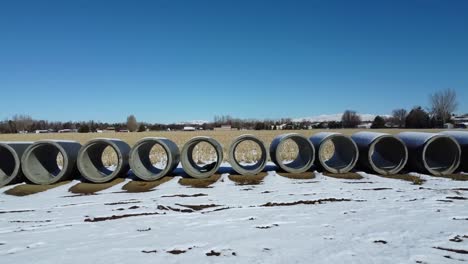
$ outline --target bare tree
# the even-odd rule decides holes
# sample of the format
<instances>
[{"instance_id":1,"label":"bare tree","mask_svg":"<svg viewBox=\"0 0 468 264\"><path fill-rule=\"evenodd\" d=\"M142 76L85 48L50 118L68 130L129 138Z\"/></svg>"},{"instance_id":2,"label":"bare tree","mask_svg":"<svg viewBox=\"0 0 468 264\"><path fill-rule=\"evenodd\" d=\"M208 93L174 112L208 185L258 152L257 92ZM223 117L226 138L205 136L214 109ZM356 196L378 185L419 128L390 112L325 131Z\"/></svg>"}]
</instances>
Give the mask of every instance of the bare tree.
<instances>
[{"instance_id":1,"label":"bare tree","mask_svg":"<svg viewBox=\"0 0 468 264\"><path fill-rule=\"evenodd\" d=\"M392 122L400 128L403 128L405 125L407 113L408 112L404 109L394 109L392 113Z\"/></svg>"},{"instance_id":2,"label":"bare tree","mask_svg":"<svg viewBox=\"0 0 468 264\"><path fill-rule=\"evenodd\" d=\"M133 132L137 130L138 126L138 124L135 116L133 115L131 115L127 117L127 129L131 132Z\"/></svg>"},{"instance_id":3,"label":"bare tree","mask_svg":"<svg viewBox=\"0 0 468 264\"><path fill-rule=\"evenodd\" d=\"M33 122L33 119L28 115L14 115L12 119L15 125L17 131L29 131Z\"/></svg>"},{"instance_id":4,"label":"bare tree","mask_svg":"<svg viewBox=\"0 0 468 264\"><path fill-rule=\"evenodd\" d=\"M346 110L343 114L341 119L343 127L346 128L355 128L361 123L361 119L359 115L354 111L350 110Z\"/></svg>"},{"instance_id":5,"label":"bare tree","mask_svg":"<svg viewBox=\"0 0 468 264\"><path fill-rule=\"evenodd\" d=\"M452 89L448 88L449 89L442 90L430 95L431 114L436 118L436 120L442 121L442 124L445 124L449 120L452 113L456 110L458 105L456 91Z\"/></svg>"}]
</instances>

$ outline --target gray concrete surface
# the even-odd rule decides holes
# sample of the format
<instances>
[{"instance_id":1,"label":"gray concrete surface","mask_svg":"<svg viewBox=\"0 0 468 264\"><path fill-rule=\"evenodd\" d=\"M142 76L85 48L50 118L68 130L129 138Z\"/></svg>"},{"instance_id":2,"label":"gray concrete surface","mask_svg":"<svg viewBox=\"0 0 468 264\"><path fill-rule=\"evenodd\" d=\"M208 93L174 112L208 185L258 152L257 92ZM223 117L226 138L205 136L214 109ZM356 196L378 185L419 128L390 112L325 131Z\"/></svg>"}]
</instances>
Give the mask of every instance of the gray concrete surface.
<instances>
[{"instance_id":1,"label":"gray concrete surface","mask_svg":"<svg viewBox=\"0 0 468 264\"><path fill-rule=\"evenodd\" d=\"M269 151L271 160L283 171L291 173L302 173L308 171L312 166L314 162L315 156L315 151L314 147L310 141L306 137L296 133L290 133L284 134L275 137L270 145ZM299 148L299 152L296 158L292 162L288 163L283 162L280 157L281 155L281 147L284 142L289 139L293 140Z\"/></svg>"},{"instance_id":2,"label":"gray concrete surface","mask_svg":"<svg viewBox=\"0 0 468 264\"><path fill-rule=\"evenodd\" d=\"M207 178L216 173L220 166L223 159L223 151L222 146L219 142L214 139L209 137L200 136L190 139L183 147L181 153L181 160L182 166L185 172L192 177L197 178ZM193 160L193 153L195 146L201 142L205 142L209 144L214 147L216 154L216 161L212 163L201 166L197 164L197 162Z\"/></svg>"},{"instance_id":3,"label":"gray concrete surface","mask_svg":"<svg viewBox=\"0 0 468 264\"><path fill-rule=\"evenodd\" d=\"M247 135L242 135L234 139L230 146L229 151L229 160L230 164L234 170L238 173L242 175L255 175L261 172L265 167L267 162L268 156L266 148L264 143L254 135L249 135L245 134ZM261 151L260 160L253 164L241 164L235 157L236 148L244 141L250 141L254 142L259 146Z\"/></svg>"},{"instance_id":4,"label":"gray concrete surface","mask_svg":"<svg viewBox=\"0 0 468 264\"><path fill-rule=\"evenodd\" d=\"M34 142L0 142L0 187L10 184L21 182L25 178L21 168L21 158L26 148L30 146Z\"/></svg>"}]
</instances>

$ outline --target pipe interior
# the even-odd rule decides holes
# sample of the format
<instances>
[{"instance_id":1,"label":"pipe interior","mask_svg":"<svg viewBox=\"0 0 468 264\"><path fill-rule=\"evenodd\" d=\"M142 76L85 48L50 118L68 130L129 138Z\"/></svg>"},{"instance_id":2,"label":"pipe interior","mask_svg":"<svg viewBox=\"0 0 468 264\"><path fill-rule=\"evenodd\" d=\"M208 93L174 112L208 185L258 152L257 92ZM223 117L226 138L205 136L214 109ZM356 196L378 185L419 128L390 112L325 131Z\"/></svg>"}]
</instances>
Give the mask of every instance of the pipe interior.
<instances>
[{"instance_id":1,"label":"pipe interior","mask_svg":"<svg viewBox=\"0 0 468 264\"><path fill-rule=\"evenodd\" d=\"M429 168L433 170L441 173L451 169L455 166L458 161L459 157L458 158L459 151L457 146L450 138L440 137L428 143L425 153L424 157Z\"/></svg>"},{"instance_id":2,"label":"pipe interior","mask_svg":"<svg viewBox=\"0 0 468 264\"><path fill-rule=\"evenodd\" d=\"M285 166L292 169L301 169L306 166L313 160L314 156L314 152L312 148L310 143L307 138L293 136L289 138L291 140L296 144L298 148L298 152L296 157L295 158L292 162L286 162L283 160L279 161ZM278 147L281 150L285 149L284 148L283 144L287 144L285 139L284 141L282 141Z\"/></svg>"},{"instance_id":3,"label":"pipe interior","mask_svg":"<svg viewBox=\"0 0 468 264\"><path fill-rule=\"evenodd\" d=\"M147 141L141 144L137 149L135 153L135 157L133 161L136 166L135 167L139 168L139 172L146 175L148 177L152 175L159 174L168 166L168 154L162 145L156 142ZM144 170L140 170L141 167Z\"/></svg>"},{"instance_id":4,"label":"pipe interior","mask_svg":"<svg viewBox=\"0 0 468 264\"><path fill-rule=\"evenodd\" d=\"M96 142L89 144L83 155L82 162L84 166L82 166L85 171L86 175L97 178L102 177L106 177L112 174L120 164L121 162L114 147L106 142ZM106 158L111 160L112 156L117 156L116 164L112 164L105 162ZM106 151L106 155L104 155Z\"/></svg>"},{"instance_id":5,"label":"pipe interior","mask_svg":"<svg viewBox=\"0 0 468 264\"><path fill-rule=\"evenodd\" d=\"M199 141L195 141L190 144L187 150L187 157L191 167L200 173L204 173L212 171L217 165L220 162L218 154L215 146L208 141L202 140ZM207 153L210 153L206 156L203 156Z\"/></svg>"},{"instance_id":6,"label":"pipe interior","mask_svg":"<svg viewBox=\"0 0 468 264\"><path fill-rule=\"evenodd\" d=\"M25 161L29 171L33 174L35 179L39 181L46 182L60 174L63 164L61 167L58 163L58 158L59 152L63 157L63 155L57 147L51 144L38 144L31 150Z\"/></svg>"},{"instance_id":7,"label":"pipe interior","mask_svg":"<svg viewBox=\"0 0 468 264\"><path fill-rule=\"evenodd\" d=\"M8 149L6 147L0 146L0 180L1 180L12 175L14 171L16 166L16 162L13 153Z\"/></svg>"},{"instance_id":8,"label":"pipe interior","mask_svg":"<svg viewBox=\"0 0 468 264\"><path fill-rule=\"evenodd\" d=\"M261 167L266 159L266 153L262 149L259 143L252 140L247 139L237 143L234 148L234 160L238 166L245 170L249 170L252 171L256 170Z\"/></svg>"},{"instance_id":9,"label":"pipe interior","mask_svg":"<svg viewBox=\"0 0 468 264\"><path fill-rule=\"evenodd\" d=\"M345 137L340 136L336 136L325 140L321 145L320 152L320 156L325 164L327 166L331 168L338 170L344 169L348 167L353 164L356 159L357 155L357 151L353 142L349 139ZM331 150L329 149L326 148L331 148Z\"/></svg>"},{"instance_id":10,"label":"pipe interior","mask_svg":"<svg viewBox=\"0 0 468 264\"><path fill-rule=\"evenodd\" d=\"M371 161L376 167L380 169L389 171L397 168L401 166L405 161L406 154L405 147L400 141L394 138L390 137L383 137L376 142L374 146L373 151L371 154Z\"/></svg>"}]
</instances>

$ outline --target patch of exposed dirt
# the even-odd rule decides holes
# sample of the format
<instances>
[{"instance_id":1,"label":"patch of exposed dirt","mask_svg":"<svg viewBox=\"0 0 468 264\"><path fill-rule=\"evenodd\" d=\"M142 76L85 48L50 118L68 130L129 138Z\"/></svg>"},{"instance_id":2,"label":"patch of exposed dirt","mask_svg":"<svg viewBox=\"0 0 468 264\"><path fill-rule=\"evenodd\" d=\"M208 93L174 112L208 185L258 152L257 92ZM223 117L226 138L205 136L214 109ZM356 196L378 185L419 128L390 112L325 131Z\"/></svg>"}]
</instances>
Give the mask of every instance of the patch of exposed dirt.
<instances>
[{"instance_id":1,"label":"patch of exposed dirt","mask_svg":"<svg viewBox=\"0 0 468 264\"><path fill-rule=\"evenodd\" d=\"M455 217L451 219L454 220L467 220L468 222L468 217L466 218L459 218Z\"/></svg>"},{"instance_id":2,"label":"patch of exposed dirt","mask_svg":"<svg viewBox=\"0 0 468 264\"><path fill-rule=\"evenodd\" d=\"M186 213L191 213L195 211L191 209L186 209L174 208L170 206L168 206L158 205L157 208L158 210L162 210L179 212Z\"/></svg>"},{"instance_id":3,"label":"patch of exposed dirt","mask_svg":"<svg viewBox=\"0 0 468 264\"><path fill-rule=\"evenodd\" d=\"M184 250L180 249L174 249L166 251L168 253L176 255L185 253L193 248L194 247L190 247Z\"/></svg>"},{"instance_id":4,"label":"patch of exposed dirt","mask_svg":"<svg viewBox=\"0 0 468 264\"><path fill-rule=\"evenodd\" d=\"M224 210L232 209L232 207L222 207L224 208L219 208L209 211L200 212L203 214L209 213L216 212Z\"/></svg>"},{"instance_id":5,"label":"patch of exposed dirt","mask_svg":"<svg viewBox=\"0 0 468 264\"><path fill-rule=\"evenodd\" d=\"M144 232L151 231L151 230L150 226L149 228L143 229L137 229L138 232Z\"/></svg>"},{"instance_id":6,"label":"patch of exposed dirt","mask_svg":"<svg viewBox=\"0 0 468 264\"><path fill-rule=\"evenodd\" d=\"M454 174L450 174L446 175L436 176L431 175L431 176L435 177L439 177L448 178L457 181L468 181L468 174L462 174L456 173Z\"/></svg>"},{"instance_id":7,"label":"patch of exposed dirt","mask_svg":"<svg viewBox=\"0 0 468 264\"><path fill-rule=\"evenodd\" d=\"M194 188L211 188L210 184L211 185L218 181L220 179L221 175L219 174L213 174L213 175L209 177L204 179L188 178L181 178L178 183L181 185L186 186L188 186Z\"/></svg>"},{"instance_id":8,"label":"patch of exposed dirt","mask_svg":"<svg viewBox=\"0 0 468 264\"><path fill-rule=\"evenodd\" d=\"M110 188L118 184L123 182L125 180L122 178L116 178L111 181L106 183L79 183L73 186L69 189L69 192L76 194L82 194L86 195L93 194L100 191Z\"/></svg>"},{"instance_id":9,"label":"patch of exposed dirt","mask_svg":"<svg viewBox=\"0 0 468 264\"><path fill-rule=\"evenodd\" d=\"M376 175L376 176L393 179L397 179L411 182L415 185L422 185L426 180L423 179L417 176L406 174L395 174L391 175Z\"/></svg>"},{"instance_id":10,"label":"patch of exposed dirt","mask_svg":"<svg viewBox=\"0 0 468 264\"><path fill-rule=\"evenodd\" d=\"M458 191L468 191L468 188L455 188L451 190Z\"/></svg>"},{"instance_id":11,"label":"patch of exposed dirt","mask_svg":"<svg viewBox=\"0 0 468 264\"><path fill-rule=\"evenodd\" d=\"M372 242L375 243L387 244L388 242L384 240L376 240Z\"/></svg>"},{"instance_id":12,"label":"patch of exposed dirt","mask_svg":"<svg viewBox=\"0 0 468 264\"><path fill-rule=\"evenodd\" d=\"M468 198L459 196L453 196L451 197L446 197L446 199L459 200L468 200Z\"/></svg>"},{"instance_id":13,"label":"patch of exposed dirt","mask_svg":"<svg viewBox=\"0 0 468 264\"><path fill-rule=\"evenodd\" d=\"M47 185L24 184L18 185L12 188L5 191L4 193L8 195L19 196L24 196L31 195L37 193L46 191L55 188L59 187L66 184L70 183L72 181L64 181L53 184Z\"/></svg>"},{"instance_id":14,"label":"patch of exposed dirt","mask_svg":"<svg viewBox=\"0 0 468 264\"><path fill-rule=\"evenodd\" d=\"M13 221L8 221L11 223L48 223L53 221L51 220L43 220L31 221L27 221L15 220Z\"/></svg>"},{"instance_id":15,"label":"patch of exposed dirt","mask_svg":"<svg viewBox=\"0 0 468 264\"><path fill-rule=\"evenodd\" d=\"M448 240L452 242L457 242L457 243L465 241L461 238L468 238L468 235L460 236L461 235L456 235L456 236Z\"/></svg>"},{"instance_id":16,"label":"patch of exposed dirt","mask_svg":"<svg viewBox=\"0 0 468 264\"><path fill-rule=\"evenodd\" d=\"M179 204L175 204L182 207L184 207L189 208L195 211L198 211L203 210L209 208L215 207L219 207L220 205L213 204L201 205L189 205Z\"/></svg>"},{"instance_id":17,"label":"patch of exposed dirt","mask_svg":"<svg viewBox=\"0 0 468 264\"><path fill-rule=\"evenodd\" d=\"M461 254L468 254L468 250L456 249L447 248L443 247L434 247L432 248L446 251L453 252Z\"/></svg>"},{"instance_id":18,"label":"patch of exposed dirt","mask_svg":"<svg viewBox=\"0 0 468 264\"><path fill-rule=\"evenodd\" d=\"M362 190L371 190L375 191L386 190L392 190L392 188L380 187L382 188L375 188L361 189Z\"/></svg>"},{"instance_id":19,"label":"patch of exposed dirt","mask_svg":"<svg viewBox=\"0 0 468 264\"><path fill-rule=\"evenodd\" d=\"M310 205L327 203L328 202L337 202L352 201L351 199L347 199L341 198L342 199L332 198L324 198L326 199L310 200L303 200L292 202L279 203L269 202L259 206L264 207L283 206L290 206L302 204Z\"/></svg>"},{"instance_id":20,"label":"patch of exposed dirt","mask_svg":"<svg viewBox=\"0 0 468 264\"><path fill-rule=\"evenodd\" d=\"M87 218L83 221L86 222L99 222L104 221L113 220L130 217L139 216L158 215L161 213L153 212L151 213L140 213L130 214L118 215L114 215L107 217L101 217Z\"/></svg>"},{"instance_id":21,"label":"patch of exposed dirt","mask_svg":"<svg viewBox=\"0 0 468 264\"><path fill-rule=\"evenodd\" d=\"M258 185L262 183L264 179L268 174L269 173L263 172L258 173L260 174L254 175L246 175L232 174L227 177L232 181L236 183L236 185Z\"/></svg>"},{"instance_id":22,"label":"patch of exposed dirt","mask_svg":"<svg viewBox=\"0 0 468 264\"><path fill-rule=\"evenodd\" d=\"M155 250L143 250L140 252L148 254L151 253L156 253L159 251Z\"/></svg>"},{"instance_id":23,"label":"patch of exposed dirt","mask_svg":"<svg viewBox=\"0 0 468 264\"><path fill-rule=\"evenodd\" d=\"M353 184L372 184L375 182L344 182L342 183Z\"/></svg>"},{"instance_id":24,"label":"patch of exposed dirt","mask_svg":"<svg viewBox=\"0 0 468 264\"><path fill-rule=\"evenodd\" d=\"M280 226L277 224L271 224L273 225L261 226L257 226L254 228L261 229L271 229L269 228Z\"/></svg>"},{"instance_id":25,"label":"patch of exposed dirt","mask_svg":"<svg viewBox=\"0 0 468 264\"><path fill-rule=\"evenodd\" d=\"M119 205L130 204L141 203L141 201L133 200L129 200L125 201L121 201L112 203L106 203L103 205Z\"/></svg>"},{"instance_id":26,"label":"patch of exposed dirt","mask_svg":"<svg viewBox=\"0 0 468 264\"><path fill-rule=\"evenodd\" d=\"M295 173L294 173L281 172L277 173L277 174L283 177L289 178L292 179L313 179L316 177L314 172Z\"/></svg>"},{"instance_id":27,"label":"patch of exposed dirt","mask_svg":"<svg viewBox=\"0 0 468 264\"><path fill-rule=\"evenodd\" d=\"M126 184L121 189L131 193L147 192L151 191L156 187L173 179L173 177L167 176L162 178L155 181L131 181Z\"/></svg>"},{"instance_id":28,"label":"patch of exposed dirt","mask_svg":"<svg viewBox=\"0 0 468 264\"><path fill-rule=\"evenodd\" d=\"M179 197L183 198L194 197L208 196L208 194L200 193L196 193L198 194L188 195L184 194L168 195L161 196L161 198Z\"/></svg>"},{"instance_id":29,"label":"patch of exposed dirt","mask_svg":"<svg viewBox=\"0 0 468 264\"><path fill-rule=\"evenodd\" d=\"M323 172L322 174L329 177L342 179L355 180L363 179L365 177L363 177L357 173L352 172L344 173L335 173Z\"/></svg>"},{"instance_id":30,"label":"patch of exposed dirt","mask_svg":"<svg viewBox=\"0 0 468 264\"><path fill-rule=\"evenodd\" d=\"M13 210L9 211L0 211L0 214L13 213L20 213L29 212L33 212L36 210Z\"/></svg>"},{"instance_id":31,"label":"patch of exposed dirt","mask_svg":"<svg viewBox=\"0 0 468 264\"><path fill-rule=\"evenodd\" d=\"M211 250L211 251L204 254L207 256L220 256L221 254L221 252L217 252L213 250Z\"/></svg>"}]
</instances>

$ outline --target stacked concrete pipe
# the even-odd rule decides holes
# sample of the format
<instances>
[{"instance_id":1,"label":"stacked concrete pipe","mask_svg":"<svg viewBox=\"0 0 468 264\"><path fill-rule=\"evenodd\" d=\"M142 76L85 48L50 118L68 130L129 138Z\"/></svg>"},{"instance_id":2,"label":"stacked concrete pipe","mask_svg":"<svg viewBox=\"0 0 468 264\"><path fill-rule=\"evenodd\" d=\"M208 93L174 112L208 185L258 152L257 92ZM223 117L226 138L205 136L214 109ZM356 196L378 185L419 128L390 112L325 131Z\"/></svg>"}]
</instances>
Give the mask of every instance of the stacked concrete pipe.
<instances>
[{"instance_id":1,"label":"stacked concrete pipe","mask_svg":"<svg viewBox=\"0 0 468 264\"><path fill-rule=\"evenodd\" d=\"M310 140L313 144L317 152L318 157L315 163L317 168L325 170L331 173L346 173L352 170L356 164L358 160L359 156L359 151L355 142L349 137L339 133L327 132L322 132L314 135L310 137ZM328 159L324 158L323 152L326 151L324 147L326 142L331 142L334 146L335 149L332 157Z\"/></svg>"},{"instance_id":2,"label":"stacked concrete pipe","mask_svg":"<svg viewBox=\"0 0 468 264\"><path fill-rule=\"evenodd\" d=\"M270 146L270 157L273 162L282 170L289 173L302 173L308 171L314 163L315 155L315 151L314 147L310 141L305 137L299 134L295 133L289 133L280 135L274 138ZM282 145L289 139L293 141L298 145L299 152L295 160L289 163L283 163L280 157Z\"/></svg>"},{"instance_id":3,"label":"stacked concrete pipe","mask_svg":"<svg viewBox=\"0 0 468 264\"><path fill-rule=\"evenodd\" d=\"M263 142L259 139L253 135L241 135L233 140L230 146L229 153L229 161L233 169L238 173L242 175L255 175L261 172L265 168L267 161L267 153L266 148ZM261 153L260 159L254 164L250 165L246 165L242 164L236 159L235 154L237 148L243 141L251 141L255 143L260 147Z\"/></svg>"},{"instance_id":4,"label":"stacked concrete pipe","mask_svg":"<svg viewBox=\"0 0 468 264\"><path fill-rule=\"evenodd\" d=\"M27 179L33 183L43 185L52 184L75 177L78 173L76 169L76 162L78 153L81 147L80 143L75 141L55 140L41 140L35 142L25 150L21 160L23 173ZM63 158L63 163L61 168L57 162L57 157L60 152Z\"/></svg>"},{"instance_id":5,"label":"stacked concrete pipe","mask_svg":"<svg viewBox=\"0 0 468 264\"><path fill-rule=\"evenodd\" d=\"M458 143L453 137L443 134L419 132L403 132L395 135L404 142L407 147L409 156L408 159L407 168L411 170L423 173L428 173L437 176L445 175L453 173L458 167L460 163L461 151L460 145Z\"/></svg>"},{"instance_id":6,"label":"stacked concrete pipe","mask_svg":"<svg viewBox=\"0 0 468 264\"><path fill-rule=\"evenodd\" d=\"M77 162L79 171L80 171L82 176L88 181L96 183L102 183L110 181L117 177L122 177L126 176L129 170L129 164L128 160L130 151L130 146L122 140L109 138L98 138L89 141L80 149ZM117 155L117 165L112 169L106 167L102 161L102 155L106 147L111 147Z\"/></svg>"},{"instance_id":7,"label":"stacked concrete pipe","mask_svg":"<svg viewBox=\"0 0 468 264\"><path fill-rule=\"evenodd\" d=\"M34 142L0 142L0 187L10 184L19 182L23 180L24 175L21 168L21 158L26 148L30 146Z\"/></svg>"},{"instance_id":8,"label":"stacked concrete pipe","mask_svg":"<svg viewBox=\"0 0 468 264\"><path fill-rule=\"evenodd\" d=\"M396 174L402 170L406 164L408 159L408 152L405 144L398 138L387 133L367 132L362 132L354 133L351 137L356 144L359 150L358 168L369 170L382 175L387 175Z\"/></svg>"},{"instance_id":9,"label":"stacked concrete pipe","mask_svg":"<svg viewBox=\"0 0 468 264\"><path fill-rule=\"evenodd\" d=\"M129 162L130 167L135 175L142 180L149 181L156 180L163 177L174 170L177 166L180 160L180 152L178 146L172 141L166 138L156 137L148 137L142 139L135 144L130 151ZM164 168L160 169L153 165L150 159L151 149L156 145L160 145L164 149L167 159L166 163Z\"/></svg>"},{"instance_id":10,"label":"stacked concrete pipe","mask_svg":"<svg viewBox=\"0 0 468 264\"><path fill-rule=\"evenodd\" d=\"M444 131L440 134L448 135L452 137L457 141L460 146L461 150L461 156L459 170L463 171L464 172L468 172L468 132L464 131Z\"/></svg>"},{"instance_id":11,"label":"stacked concrete pipe","mask_svg":"<svg viewBox=\"0 0 468 264\"><path fill-rule=\"evenodd\" d=\"M219 142L212 138L203 136L191 138L183 147L181 153L181 163L184 170L189 176L196 178L207 178L216 173L220 166L223 159L223 151L222 146ZM217 158L215 162L203 166L199 166L193 159L193 152L196 145L203 142L210 144L215 150Z\"/></svg>"}]
</instances>

